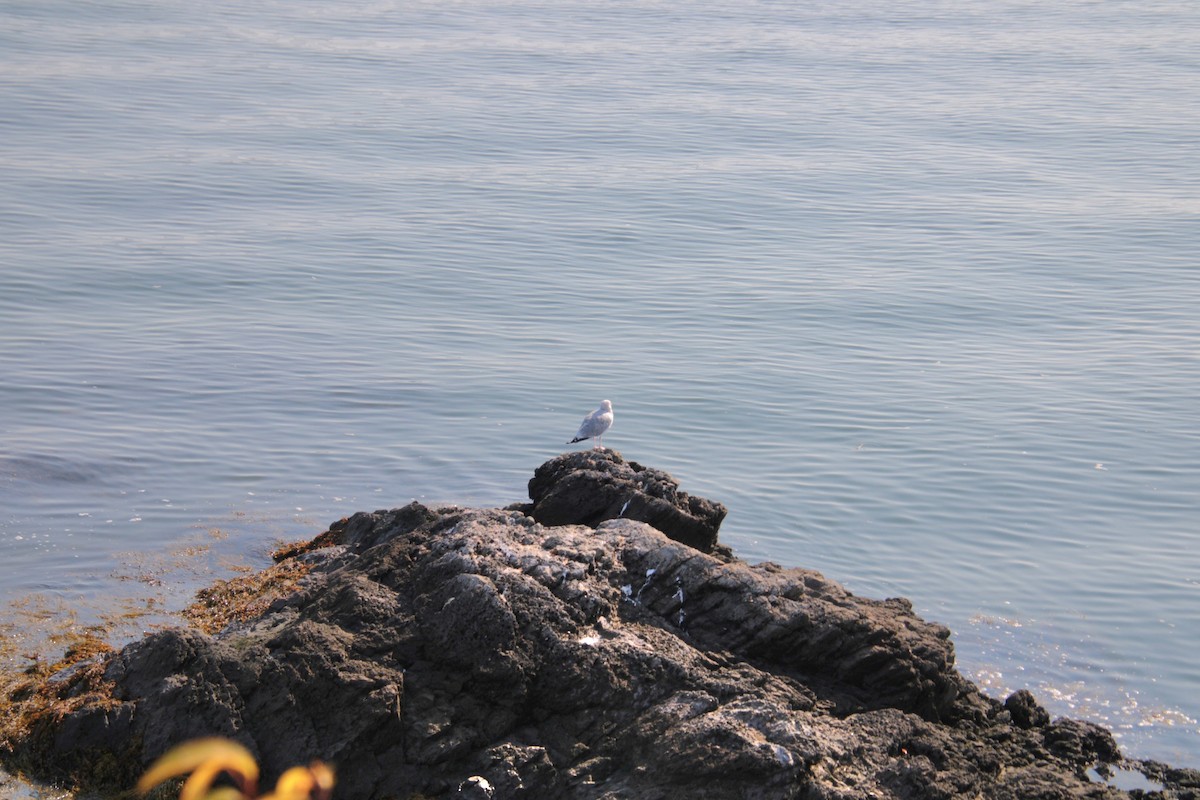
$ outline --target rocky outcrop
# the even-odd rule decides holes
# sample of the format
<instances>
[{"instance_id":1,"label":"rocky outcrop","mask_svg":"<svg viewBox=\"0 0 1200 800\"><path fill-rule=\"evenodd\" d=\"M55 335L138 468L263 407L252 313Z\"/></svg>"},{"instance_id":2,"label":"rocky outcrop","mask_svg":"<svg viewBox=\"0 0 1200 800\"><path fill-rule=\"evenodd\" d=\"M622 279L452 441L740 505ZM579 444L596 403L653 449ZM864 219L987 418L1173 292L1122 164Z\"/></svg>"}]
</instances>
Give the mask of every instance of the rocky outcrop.
<instances>
[{"instance_id":1,"label":"rocky outcrop","mask_svg":"<svg viewBox=\"0 0 1200 800\"><path fill-rule=\"evenodd\" d=\"M706 553L712 553L716 547L719 528L728 510L720 503L680 491L678 482L666 472L625 461L620 454L610 450L592 450L561 455L538 468L527 486L532 503L520 509L539 522L552 526L578 524L594 527L605 520L626 519L647 522L670 538Z\"/></svg>"},{"instance_id":2,"label":"rocky outcrop","mask_svg":"<svg viewBox=\"0 0 1200 800\"><path fill-rule=\"evenodd\" d=\"M269 776L315 757L337 765L340 798L709 798L1114 798L1128 795L1085 777L1088 766L1121 758L1108 731L1073 719L1052 721L1027 692L1002 704L986 697L954 670L949 630L916 617L907 601L861 599L813 571L751 564L703 553L643 522L616 515L595 525L549 525L518 509L430 508L414 503L404 508L355 514L291 556L313 562L305 587L255 619L211 636L188 630L161 630L109 657L104 673L112 698L80 708L56 722L52 745L60 762L100 749L136 751L143 765L182 739L217 734L240 740L258 756ZM1194 773L1177 771L1172 796L1183 797ZM567 474L545 486L579 485ZM589 463L628 466L612 455ZM596 480L607 486L611 473L600 467ZM558 474L558 458L538 474Z\"/></svg>"}]
</instances>

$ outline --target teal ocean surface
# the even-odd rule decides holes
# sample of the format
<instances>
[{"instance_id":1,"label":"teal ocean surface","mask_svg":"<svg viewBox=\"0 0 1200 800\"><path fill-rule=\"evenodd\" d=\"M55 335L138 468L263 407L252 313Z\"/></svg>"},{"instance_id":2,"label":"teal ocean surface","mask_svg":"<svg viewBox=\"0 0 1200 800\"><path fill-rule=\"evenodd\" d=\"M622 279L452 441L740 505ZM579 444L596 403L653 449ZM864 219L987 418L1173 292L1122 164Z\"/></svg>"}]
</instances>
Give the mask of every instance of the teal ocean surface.
<instances>
[{"instance_id":1,"label":"teal ocean surface","mask_svg":"<svg viewBox=\"0 0 1200 800\"><path fill-rule=\"evenodd\" d=\"M744 558L819 569L863 596L909 596L921 614L953 628L961 670L997 697L1029 687L1052 712L1111 725L1128 755L1200 768L1200 262L1200 18L1194 3L1130 2L659 2L655 0L508 2L31 0L0 4L0 602L37 595L78 608L128 591L129 563L173 553L218 528L212 549L228 560L261 559L276 539L310 537L344 514L410 502L504 505L525 499L525 482L605 397L617 416L605 444L730 507L721 538ZM170 602L182 603L199 578L169 582Z\"/></svg>"}]
</instances>

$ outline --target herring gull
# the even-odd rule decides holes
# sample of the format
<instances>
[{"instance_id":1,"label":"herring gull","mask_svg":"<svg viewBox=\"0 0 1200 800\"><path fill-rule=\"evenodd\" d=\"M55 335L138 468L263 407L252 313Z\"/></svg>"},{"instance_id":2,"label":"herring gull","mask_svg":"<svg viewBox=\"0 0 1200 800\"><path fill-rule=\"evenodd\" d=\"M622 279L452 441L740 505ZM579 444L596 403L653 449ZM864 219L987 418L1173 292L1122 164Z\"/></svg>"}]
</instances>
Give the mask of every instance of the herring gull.
<instances>
[{"instance_id":1,"label":"herring gull","mask_svg":"<svg viewBox=\"0 0 1200 800\"><path fill-rule=\"evenodd\" d=\"M612 403L607 399L602 401L598 409L584 418L575 437L568 443L574 443L590 438L596 440L593 444L593 449L604 449L602 443L602 436L612 425L614 418Z\"/></svg>"}]
</instances>

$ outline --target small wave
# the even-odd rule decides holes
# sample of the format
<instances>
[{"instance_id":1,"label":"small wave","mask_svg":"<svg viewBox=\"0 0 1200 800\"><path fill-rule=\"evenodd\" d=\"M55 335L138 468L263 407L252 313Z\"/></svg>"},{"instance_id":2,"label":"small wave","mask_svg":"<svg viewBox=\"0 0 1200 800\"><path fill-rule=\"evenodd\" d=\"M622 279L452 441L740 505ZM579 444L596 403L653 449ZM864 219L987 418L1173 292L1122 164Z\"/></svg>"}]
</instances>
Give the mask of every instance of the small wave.
<instances>
[{"instance_id":1,"label":"small wave","mask_svg":"<svg viewBox=\"0 0 1200 800\"><path fill-rule=\"evenodd\" d=\"M79 484L96 482L101 480L112 471L112 466L72 459L67 457L47 454L32 454L17 456L0 456L0 479L42 484L47 483L58 483Z\"/></svg>"}]
</instances>

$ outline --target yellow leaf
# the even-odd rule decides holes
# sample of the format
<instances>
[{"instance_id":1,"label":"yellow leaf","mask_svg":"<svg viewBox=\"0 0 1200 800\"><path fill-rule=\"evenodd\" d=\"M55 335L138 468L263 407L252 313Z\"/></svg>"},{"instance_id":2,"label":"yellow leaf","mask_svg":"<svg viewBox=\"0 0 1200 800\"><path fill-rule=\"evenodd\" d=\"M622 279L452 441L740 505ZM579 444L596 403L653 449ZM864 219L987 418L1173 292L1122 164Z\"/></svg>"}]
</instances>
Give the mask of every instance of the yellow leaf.
<instances>
[{"instance_id":1,"label":"yellow leaf","mask_svg":"<svg viewBox=\"0 0 1200 800\"><path fill-rule=\"evenodd\" d=\"M315 783L315 786L318 790L318 797L330 797L335 783L335 774L332 768L320 761L313 761L309 768L313 775Z\"/></svg>"},{"instance_id":2,"label":"yellow leaf","mask_svg":"<svg viewBox=\"0 0 1200 800\"><path fill-rule=\"evenodd\" d=\"M211 759L196 767L183 785L179 795L179 800L209 800L217 790L209 791L213 782L225 768L219 760ZM239 791L238 797L245 797Z\"/></svg>"},{"instance_id":3,"label":"yellow leaf","mask_svg":"<svg viewBox=\"0 0 1200 800\"><path fill-rule=\"evenodd\" d=\"M166 780L192 772L198 773L185 784L181 798L201 798L221 771L230 772L246 790L252 793L258 777L258 766L249 752L242 746L229 740L215 737L189 741L173 748L157 760L142 777L137 784L137 791L142 794Z\"/></svg>"},{"instance_id":4,"label":"yellow leaf","mask_svg":"<svg viewBox=\"0 0 1200 800\"><path fill-rule=\"evenodd\" d=\"M226 786L214 789L204 796L202 800L247 800L247 796L241 791L234 787Z\"/></svg>"},{"instance_id":5,"label":"yellow leaf","mask_svg":"<svg viewBox=\"0 0 1200 800\"><path fill-rule=\"evenodd\" d=\"M293 767L283 773L276 784L274 792L266 796L261 800L307 800L314 783L311 773L305 767Z\"/></svg>"},{"instance_id":6,"label":"yellow leaf","mask_svg":"<svg viewBox=\"0 0 1200 800\"><path fill-rule=\"evenodd\" d=\"M334 784L334 774L331 768L319 761L315 761L308 767L294 767L284 772L280 777L273 792L261 798L260 800L309 800L314 797L319 798L328 798Z\"/></svg>"}]
</instances>

